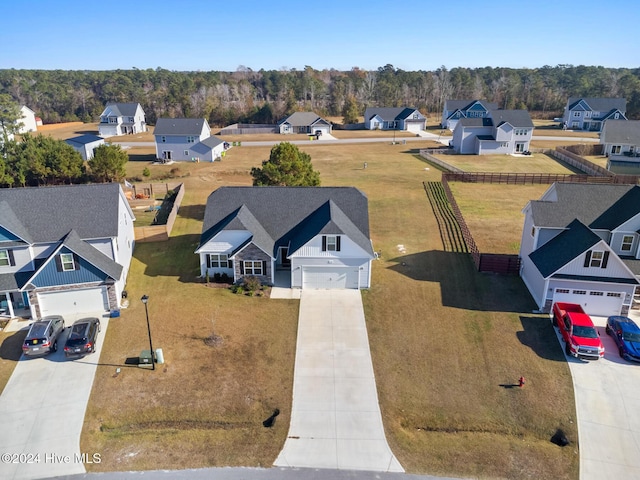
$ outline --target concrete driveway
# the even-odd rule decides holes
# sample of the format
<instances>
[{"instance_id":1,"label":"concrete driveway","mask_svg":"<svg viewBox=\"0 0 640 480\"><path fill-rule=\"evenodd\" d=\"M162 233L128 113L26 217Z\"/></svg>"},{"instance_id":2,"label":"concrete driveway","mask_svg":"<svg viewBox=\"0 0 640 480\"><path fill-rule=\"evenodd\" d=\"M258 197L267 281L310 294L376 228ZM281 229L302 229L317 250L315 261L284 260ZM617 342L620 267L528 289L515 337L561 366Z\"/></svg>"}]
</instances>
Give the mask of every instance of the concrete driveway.
<instances>
[{"instance_id":1,"label":"concrete driveway","mask_svg":"<svg viewBox=\"0 0 640 480\"><path fill-rule=\"evenodd\" d=\"M633 364L621 359L614 341L605 333L606 317L591 317L599 332L605 348L605 357L596 361L584 361L571 357L567 357L574 384L580 448L580 480L610 480L640 478L640 364ZM559 338L561 344L564 350L564 342Z\"/></svg>"},{"instance_id":2,"label":"concrete driveway","mask_svg":"<svg viewBox=\"0 0 640 480\"><path fill-rule=\"evenodd\" d=\"M101 328L95 353L75 359L66 359L62 350L70 329L66 329L59 341L58 351L43 357L22 357L0 397L0 413L2 420L0 431L0 479L31 479L82 473L86 471L80 457L80 439L86 408L109 319L99 314L82 314L81 317L98 316L101 320ZM68 328L75 319L65 317L65 322ZM91 455L99 452L82 452Z\"/></svg>"},{"instance_id":3,"label":"concrete driveway","mask_svg":"<svg viewBox=\"0 0 640 480\"><path fill-rule=\"evenodd\" d=\"M361 295L358 290L303 290L301 296L295 365L292 412L289 433L283 449L274 464L281 467L320 468L347 470L364 470L386 472L404 472L388 445L383 428L369 346Z\"/></svg>"}]
</instances>

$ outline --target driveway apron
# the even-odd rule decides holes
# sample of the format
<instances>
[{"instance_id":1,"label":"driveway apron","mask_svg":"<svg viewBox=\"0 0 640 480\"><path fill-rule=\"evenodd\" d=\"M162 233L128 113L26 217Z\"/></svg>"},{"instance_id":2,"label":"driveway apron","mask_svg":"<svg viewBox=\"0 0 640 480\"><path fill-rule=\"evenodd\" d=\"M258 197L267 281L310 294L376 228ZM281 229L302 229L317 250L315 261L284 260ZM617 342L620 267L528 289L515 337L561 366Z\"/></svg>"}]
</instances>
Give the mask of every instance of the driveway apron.
<instances>
[{"instance_id":1,"label":"driveway apron","mask_svg":"<svg viewBox=\"0 0 640 480\"><path fill-rule=\"evenodd\" d=\"M404 470L389 448L383 428L369 346L361 295L358 290L303 290L301 296L295 365L291 422L288 437L282 450L275 462L276 466L400 472Z\"/></svg>"},{"instance_id":2,"label":"driveway apron","mask_svg":"<svg viewBox=\"0 0 640 480\"><path fill-rule=\"evenodd\" d=\"M80 439L86 408L109 319L100 315L87 315L101 318L101 331L98 337L96 352L76 359L66 359L63 350L73 319L65 317L66 328L58 342L58 351L43 357L21 358L0 397L0 411L2 415L0 434L0 453L4 454L0 466L0 479L30 479L84 473L85 469L80 452ZM86 452L91 460L96 452Z\"/></svg>"}]
</instances>

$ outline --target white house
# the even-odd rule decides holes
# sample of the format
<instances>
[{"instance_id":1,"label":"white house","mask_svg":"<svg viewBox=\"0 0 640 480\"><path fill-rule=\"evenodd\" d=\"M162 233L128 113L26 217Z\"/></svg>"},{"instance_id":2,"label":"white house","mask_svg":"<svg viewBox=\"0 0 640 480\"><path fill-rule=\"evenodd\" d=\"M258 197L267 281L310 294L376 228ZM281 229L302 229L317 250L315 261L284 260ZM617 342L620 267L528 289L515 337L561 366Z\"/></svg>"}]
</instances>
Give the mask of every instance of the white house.
<instances>
[{"instance_id":1,"label":"white house","mask_svg":"<svg viewBox=\"0 0 640 480\"><path fill-rule=\"evenodd\" d=\"M371 283L371 263L374 256L369 234L368 201L364 193L353 187L220 187L210 195L207 202L200 244L195 253L199 255L201 275L227 274L236 283L248 276L256 276L265 284L306 289L311 288L368 288Z\"/></svg>"},{"instance_id":2,"label":"white house","mask_svg":"<svg viewBox=\"0 0 640 480\"><path fill-rule=\"evenodd\" d=\"M290 134L294 133L301 134L307 134L314 135L320 132L320 135L331 135L332 127L330 122L322 118L313 112L295 112L278 123L278 129L280 134Z\"/></svg>"},{"instance_id":3,"label":"white house","mask_svg":"<svg viewBox=\"0 0 640 480\"><path fill-rule=\"evenodd\" d=\"M86 161L92 159L94 155L94 150L99 146L105 144L104 138L90 134L86 134L65 140L65 142L71 146L81 154L82 158Z\"/></svg>"},{"instance_id":4,"label":"white house","mask_svg":"<svg viewBox=\"0 0 640 480\"><path fill-rule=\"evenodd\" d=\"M139 103L108 103L100 116L100 122L98 126L99 136L106 137L146 132L147 128L145 114Z\"/></svg>"},{"instance_id":5,"label":"white house","mask_svg":"<svg viewBox=\"0 0 640 480\"><path fill-rule=\"evenodd\" d=\"M418 133L424 130L426 126L426 118L416 108L400 107L386 107L380 108L370 107L365 110L364 119L365 129L372 130L397 130Z\"/></svg>"},{"instance_id":6,"label":"white house","mask_svg":"<svg viewBox=\"0 0 640 480\"><path fill-rule=\"evenodd\" d=\"M640 282L640 186L612 184L555 183L537 200L530 201L522 210L525 216L520 249L521 265L521 276L540 310L549 311L554 302L561 301L580 304L588 314L602 316L626 314L631 306L635 291Z\"/></svg>"},{"instance_id":7,"label":"white house","mask_svg":"<svg viewBox=\"0 0 640 480\"><path fill-rule=\"evenodd\" d=\"M485 117L463 118L457 121L450 145L457 154L517 154L529 151L534 126L527 110L491 110Z\"/></svg>"},{"instance_id":8,"label":"white house","mask_svg":"<svg viewBox=\"0 0 640 480\"><path fill-rule=\"evenodd\" d=\"M37 124L35 112L26 106L22 106L20 110L21 115L21 119L19 120L22 124L18 132L18 133L22 134L37 131Z\"/></svg>"},{"instance_id":9,"label":"white house","mask_svg":"<svg viewBox=\"0 0 640 480\"><path fill-rule=\"evenodd\" d=\"M156 158L164 162L177 161L201 161L212 162L221 158L229 144L211 135L211 130L205 118L159 118L156 124L154 132L156 148Z\"/></svg>"},{"instance_id":10,"label":"white house","mask_svg":"<svg viewBox=\"0 0 640 480\"><path fill-rule=\"evenodd\" d=\"M564 128L576 130L601 131L603 122L610 119L619 119L626 120L626 100L623 98L593 98L571 97L567 102L562 119Z\"/></svg>"}]
</instances>

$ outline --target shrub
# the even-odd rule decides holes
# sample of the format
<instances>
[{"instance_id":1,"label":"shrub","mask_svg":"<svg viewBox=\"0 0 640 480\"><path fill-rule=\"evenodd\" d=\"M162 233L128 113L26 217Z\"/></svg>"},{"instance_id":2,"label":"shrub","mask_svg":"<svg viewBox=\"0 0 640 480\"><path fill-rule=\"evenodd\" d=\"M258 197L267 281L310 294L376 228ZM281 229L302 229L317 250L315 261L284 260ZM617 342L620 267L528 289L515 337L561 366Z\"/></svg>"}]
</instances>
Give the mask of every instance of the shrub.
<instances>
[{"instance_id":1,"label":"shrub","mask_svg":"<svg viewBox=\"0 0 640 480\"><path fill-rule=\"evenodd\" d=\"M144 177L148 177L152 174L151 173L148 167L145 167L142 173Z\"/></svg>"},{"instance_id":2,"label":"shrub","mask_svg":"<svg viewBox=\"0 0 640 480\"><path fill-rule=\"evenodd\" d=\"M243 284L244 288L251 294L256 291L261 289L262 285L260 281L257 277L253 276L247 276L249 277L245 277Z\"/></svg>"},{"instance_id":3,"label":"shrub","mask_svg":"<svg viewBox=\"0 0 640 480\"><path fill-rule=\"evenodd\" d=\"M221 274L219 272L215 272L217 273L214 273L214 282L217 283L221 283Z\"/></svg>"}]
</instances>

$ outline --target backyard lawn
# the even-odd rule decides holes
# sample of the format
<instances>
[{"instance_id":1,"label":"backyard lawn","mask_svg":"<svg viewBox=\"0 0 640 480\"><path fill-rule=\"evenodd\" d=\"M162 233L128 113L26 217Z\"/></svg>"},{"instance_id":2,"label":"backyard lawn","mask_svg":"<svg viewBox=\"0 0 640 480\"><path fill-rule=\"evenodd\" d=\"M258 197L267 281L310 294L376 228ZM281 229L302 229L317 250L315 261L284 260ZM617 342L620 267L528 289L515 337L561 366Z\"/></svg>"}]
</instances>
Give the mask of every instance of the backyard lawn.
<instances>
[{"instance_id":1,"label":"backyard lawn","mask_svg":"<svg viewBox=\"0 0 640 480\"><path fill-rule=\"evenodd\" d=\"M435 155L436 157L453 166L468 172L493 172L516 173L541 173L564 174L576 173L567 166L559 162L551 156L541 153L534 153L529 156L493 155Z\"/></svg>"}]
</instances>

